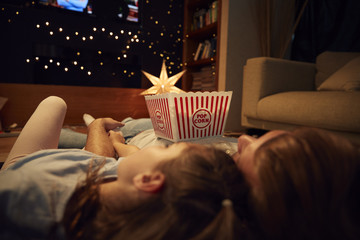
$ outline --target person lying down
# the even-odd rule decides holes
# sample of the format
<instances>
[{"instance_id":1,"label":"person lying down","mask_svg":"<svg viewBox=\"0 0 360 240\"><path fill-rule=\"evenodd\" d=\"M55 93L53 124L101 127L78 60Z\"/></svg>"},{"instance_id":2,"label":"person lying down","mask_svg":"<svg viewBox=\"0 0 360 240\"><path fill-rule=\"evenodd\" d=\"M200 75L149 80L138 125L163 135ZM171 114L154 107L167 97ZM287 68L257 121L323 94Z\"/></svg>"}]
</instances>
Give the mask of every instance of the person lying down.
<instances>
[{"instance_id":1,"label":"person lying down","mask_svg":"<svg viewBox=\"0 0 360 240\"><path fill-rule=\"evenodd\" d=\"M131 120L120 122L110 118L95 119L89 124L86 144L84 149L57 149L60 134L67 107L63 99L52 95L41 102L22 130L0 172L0 239L161 239L237 239L246 234L245 226L248 185L230 155L213 146L188 143L177 143L169 146L156 144L141 148L131 145L140 136L139 132L131 130ZM112 130L123 127L123 135Z\"/></svg>"},{"instance_id":2,"label":"person lying down","mask_svg":"<svg viewBox=\"0 0 360 240\"><path fill-rule=\"evenodd\" d=\"M162 138L158 138L155 134L152 123L150 118L146 118L134 119L129 117L121 121L121 122L125 124L124 126L114 129L110 132L115 135L117 133L122 135L125 143L129 145L133 145L141 149L145 147L152 146L168 146L174 143ZM237 139L232 137L217 136L213 137L197 139L186 141L190 143L195 143L205 145L209 145L221 149L230 155L236 154L237 150ZM83 117L86 126L89 126L95 119L94 117L88 114L84 114Z\"/></svg>"}]
</instances>

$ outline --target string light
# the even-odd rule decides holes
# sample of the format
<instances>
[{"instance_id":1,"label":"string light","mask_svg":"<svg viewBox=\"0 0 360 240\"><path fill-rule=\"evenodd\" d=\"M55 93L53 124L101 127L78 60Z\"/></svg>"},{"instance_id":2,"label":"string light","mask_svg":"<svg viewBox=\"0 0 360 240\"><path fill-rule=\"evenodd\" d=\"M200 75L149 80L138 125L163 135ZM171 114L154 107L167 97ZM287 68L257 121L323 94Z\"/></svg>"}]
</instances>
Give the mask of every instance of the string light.
<instances>
[{"instance_id":1,"label":"string light","mask_svg":"<svg viewBox=\"0 0 360 240\"><path fill-rule=\"evenodd\" d=\"M45 29L53 40L57 34L64 33L61 37L64 41L72 41L71 43L79 41L73 45L83 43L86 51L91 51L85 45L87 40L102 39L106 39L106 41L117 41L121 40L124 44L118 51L122 53L121 56L115 56L111 59L118 62L122 61L135 53L137 56L139 53L134 52L144 46L147 50L149 54L153 54L169 61L171 66L179 68L182 67L181 60L179 57L179 51L173 51L169 49L162 51L164 46L168 46L179 49L179 44L182 44L183 40L181 36L182 32L182 24L176 24L172 26L166 25L161 25L162 20L155 16L150 16L146 19L150 19L152 24L161 31L157 34L151 34L151 31L117 29L104 26L90 26L87 30L83 28L77 30L74 24L70 30L68 26L59 26L50 19L34 24L35 29ZM66 72L78 69L82 70L87 69L86 72L89 76L93 74L94 67L85 63L81 63L80 55L80 51L75 51L76 56L73 56L74 59L54 59L56 60L41 57L41 63L47 63L42 65L44 69L50 69L52 65L59 67L63 65L62 69ZM172 0L170 0L169 8L164 10L162 16L166 14L170 15L174 13L173 9ZM8 22L14 22L14 16L22 16L21 11L12 11L13 17L8 17ZM106 54L99 50L97 54L107 58L108 52ZM128 71L128 77L135 76L135 73ZM34 57L35 62L40 62L39 57ZM33 60L27 58L25 63L29 63ZM104 65L105 61L99 61L101 67ZM150 4L151 0L146 0L145 4ZM164 44L164 41L171 41L170 44ZM2 11L9 10L2 7ZM36 4L33 0L32 5ZM146 54L146 52L142 52L141 54ZM65 66L71 64L70 67ZM181 62L178 64L175 62ZM55 63L57 64L51 65L49 65Z\"/></svg>"}]
</instances>

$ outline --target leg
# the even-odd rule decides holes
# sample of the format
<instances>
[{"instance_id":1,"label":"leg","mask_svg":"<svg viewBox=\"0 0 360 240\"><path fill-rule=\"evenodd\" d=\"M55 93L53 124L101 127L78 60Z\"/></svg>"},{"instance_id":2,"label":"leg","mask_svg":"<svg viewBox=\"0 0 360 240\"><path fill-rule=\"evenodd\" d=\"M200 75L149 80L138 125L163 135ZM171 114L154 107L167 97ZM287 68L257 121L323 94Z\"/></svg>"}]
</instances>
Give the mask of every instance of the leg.
<instances>
[{"instance_id":1,"label":"leg","mask_svg":"<svg viewBox=\"0 0 360 240\"><path fill-rule=\"evenodd\" d=\"M41 102L28 121L21 132L2 168L5 169L16 162L19 159L27 155L42 149L57 149L59 138L66 112L67 107L65 101L58 97L51 96Z\"/></svg>"},{"instance_id":2,"label":"leg","mask_svg":"<svg viewBox=\"0 0 360 240\"><path fill-rule=\"evenodd\" d=\"M150 118L131 119L130 117L125 119L121 122L125 123L125 126L121 127L121 129L120 129L124 137L126 142L127 142L133 137L143 131L153 128L152 123Z\"/></svg>"}]
</instances>

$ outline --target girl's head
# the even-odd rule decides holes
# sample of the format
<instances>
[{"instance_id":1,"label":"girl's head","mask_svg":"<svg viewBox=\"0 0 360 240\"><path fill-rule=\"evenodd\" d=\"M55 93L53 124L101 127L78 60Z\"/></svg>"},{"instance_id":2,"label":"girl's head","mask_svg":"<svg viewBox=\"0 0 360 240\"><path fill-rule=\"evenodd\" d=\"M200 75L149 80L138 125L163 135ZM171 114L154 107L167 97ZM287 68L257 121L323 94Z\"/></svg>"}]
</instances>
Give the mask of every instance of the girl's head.
<instances>
[{"instance_id":1,"label":"girl's head","mask_svg":"<svg viewBox=\"0 0 360 240\"><path fill-rule=\"evenodd\" d=\"M222 151L210 147L192 144L180 143L167 148L157 147L145 149L119 163L117 186L128 187L127 193L133 197L122 196L114 192L119 202L121 207L117 209L105 202L101 201L101 191L97 191L98 187L91 181L79 190L80 195L70 200L64 217L65 227L70 237L76 236L80 231L82 239L91 236L91 238L108 239L114 238L125 239L193 239L217 238L222 239L233 238L246 232L245 218L247 214L247 199L248 187L241 174L238 170L231 157ZM94 209L92 214L87 214L88 217L77 222L73 221L75 216L85 209ZM73 209L72 203L79 203L79 198L91 199L86 203ZM91 198L82 189L91 189L95 197ZM119 188L119 193L124 190ZM116 202L114 197L111 202ZM239 222L234 226L235 221Z\"/></svg>"},{"instance_id":2,"label":"girl's head","mask_svg":"<svg viewBox=\"0 0 360 240\"><path fill-rule=\"evenodd\" d=\"M359 149L347 140L326 132L314 129L299 129L292 132L271 132L260 139L260 144L255 141L249 141L248 148L244 145L242 150L248 153L244 155L236 157L239 168L243 170L252 188L252 201L259 225L263 231L264 237L276 239L359 239L360 235L359 227L360 197L360 158ZM241 147L241 139L238 143Z\"/></svg>"}]
</instances>

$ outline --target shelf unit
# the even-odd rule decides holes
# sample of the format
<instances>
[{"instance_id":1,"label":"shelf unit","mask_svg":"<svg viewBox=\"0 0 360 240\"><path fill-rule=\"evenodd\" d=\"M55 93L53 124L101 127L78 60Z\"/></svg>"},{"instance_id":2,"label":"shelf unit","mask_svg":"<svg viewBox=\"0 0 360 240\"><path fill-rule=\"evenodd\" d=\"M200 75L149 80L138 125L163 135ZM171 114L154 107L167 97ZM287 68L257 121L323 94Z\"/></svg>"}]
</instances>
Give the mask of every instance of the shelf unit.
<instances>
[{"instance_id":1,"label":"shelf unit","mask_svg":"<svg viewBox=\"0 0 360 240\"><path fill-rule=\"evenodd\" d=\"M194 77L194 73L198 72L202 69L211 67L213 73L214 83L214 90L218 90L218 80L219 58L220 34L221 4L221 0L217 0L216 15L216 21L198 28L193 29L194 17L201 9L210 9L214 0L184 0L184 26L183 30L184 34L183 51L183 67L186 71L182 79L182 89L185 91L190 91L195 90L192 88ZM198 48L198 44L216 37L216 42L215 55L207 58L194 60L194 57Z\"/></svg>"}]
</instances>

